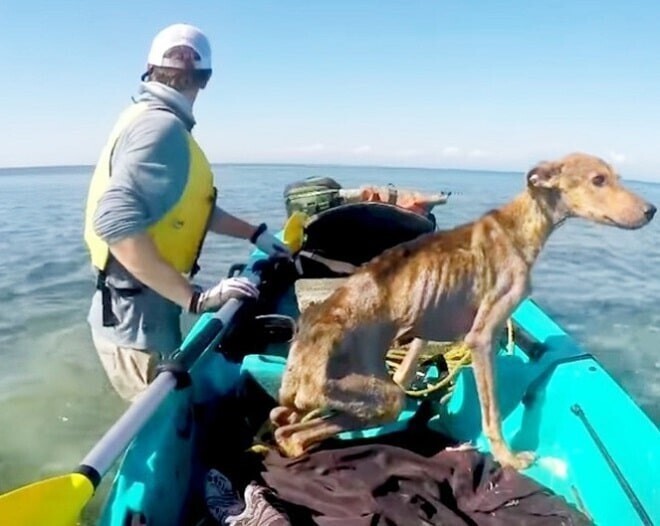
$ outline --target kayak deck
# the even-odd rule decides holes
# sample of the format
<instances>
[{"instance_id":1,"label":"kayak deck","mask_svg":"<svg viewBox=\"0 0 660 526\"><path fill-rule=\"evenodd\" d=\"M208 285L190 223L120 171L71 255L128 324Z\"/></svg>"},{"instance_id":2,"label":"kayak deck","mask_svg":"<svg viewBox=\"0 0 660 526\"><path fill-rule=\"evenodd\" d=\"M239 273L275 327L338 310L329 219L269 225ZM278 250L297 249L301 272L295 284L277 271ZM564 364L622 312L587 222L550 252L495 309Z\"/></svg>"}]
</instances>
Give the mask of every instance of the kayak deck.
<instances>
[{"instance_id":1,"label":"kayak deck","mask_svg":"<svg viewBox=\"0 0 660 526\"><path fill-rule=\"evenodd\" d=\"M660 460L660 441L657 428L591 355L583 353L569 336L547 317L533 301L527 300L514 314L513 319L546 348L544 354L534 362L518 346L510 356L502 349L497 360L497 383L505 438L515 451L531 450L537 455L537 462L523 473L562 496L595 519L597 524L643 524L635 508L640 505L659 520L660 471L648 468ZM460 441L472 442L482 451L490 451L489 446L481 430L480 409L471 368L467 367L458 376L453 394L447 405L435 405L436 415L429 422L429 426ZM241 371L249 373L271 394L276 393L285 364L285 359L266 355L248 355L243 361ZM396 424L342 433L339 438L349 439L372 437L404 428L406 423L415 413L420 402L411 398ZM600 451L580 417L575 412L581 410L602 441L608 453ZM613 458L625 481L618 479L607 461L608 454ZM626 494L625 484L634 485L637 502Z\"/></svg>"},{"instance_id":2,"label":"kayak deck","mask_svg":"<svg viewBox=\"0 0 660 526\"><path fill-rule=\"evenodd\" d=\"M523 473L562 496L600 525L627 525L660 523L660 471L651 467L660 465L660 432L647 416L591 355L587 354L534 302L528 299L511 316L517 327L524 329L511 354L502 348L497 358L496 375L505 438L514 450L531 450L537 455L537 462ZM207 402L220 398L243 376L248 375L274 397L277 392L288 349L288 343L273 343L258 352L251 352L236 361L228 360L222 352L207 351L191 368L193 387L172 393L128 449L114 483L99 524L106 526L122 526L127 511L143 512L156 524L177 524L172 517L182 517L187 499L199 488L205 451L197 439L205 423L194 410ZM428 426L460 441L473 443L482 451L489 451L488 444L481 431L480 411L472 371L468 365L459 372L451 398L444 404L435 403ZM342 439L380 436L403 428L419 407L420 400L409 398L408 405L394 424L341 434ZM276 312L296 318L300 312L294 286L280 297ZM204 315L186 337L188 342L204 323ZM616 465L608 463L608 454Z\"/></svg>"}]
</instances>

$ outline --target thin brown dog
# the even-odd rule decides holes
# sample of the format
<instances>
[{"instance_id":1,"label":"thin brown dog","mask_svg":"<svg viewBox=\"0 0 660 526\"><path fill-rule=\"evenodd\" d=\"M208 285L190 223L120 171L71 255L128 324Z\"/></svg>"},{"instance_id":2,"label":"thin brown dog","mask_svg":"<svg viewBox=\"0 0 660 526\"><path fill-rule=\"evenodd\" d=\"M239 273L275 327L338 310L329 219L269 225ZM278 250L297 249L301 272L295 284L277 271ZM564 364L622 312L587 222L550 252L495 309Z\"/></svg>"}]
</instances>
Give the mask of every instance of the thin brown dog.
<instances>
[{"instance_id":1,"label":"thin brown dog","mask_svg":"<svg viewBox=\"0 0 660 526\"><path fill-rule=\"evenodd\" d=\"M299 329L290 351L279 395L280 406L271 411L277 445L289 456L298 456L311 446L342 431L379 425L396 420L404 404L405 395L400 386L407 384L425 341L464 340L471 350L485 436L489 439L495 460L521 470L535 459L531 452L513 453L502 436L500 413L495 395L494 339L518 305L530 291L530 270L552 230L569 217L578 217L624 229L638 229L651 221L657 208L622 186L618 175L606 161L578 152L557 161L540 163L526 174L526 189L507 204L470 223L445 231L435 232L389 249L358 269L323 302L311 305L301 314ZM395 378L400 385L389 378L384 357L396 338L416 338ZM302 421L313 410L316 417Z\"/></svg>"}]
</instances>

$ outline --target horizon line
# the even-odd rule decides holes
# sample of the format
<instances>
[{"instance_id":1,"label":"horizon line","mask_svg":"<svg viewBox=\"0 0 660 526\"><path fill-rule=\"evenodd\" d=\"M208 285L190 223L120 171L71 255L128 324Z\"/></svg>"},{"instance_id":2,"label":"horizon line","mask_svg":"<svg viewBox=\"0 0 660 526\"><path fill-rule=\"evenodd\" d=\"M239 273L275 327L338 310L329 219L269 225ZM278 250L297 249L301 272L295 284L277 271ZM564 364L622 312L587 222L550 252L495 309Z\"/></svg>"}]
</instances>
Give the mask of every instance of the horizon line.
<instances>
[{"instance_id":1,"label":"horizon line","mask_svg":"<svg viewBox=\"0 0 660 526\"><path fill-rule=\"evenodd\" d=\"M520 174L525 172L518 170L507 170L491 168L462 168L447 166L409 165L391 164L364 164L321 162L316 163L312 162L278 161L269 162L265 161L224 161L220 162L210 162L211 166L289 166L312 167L345 168L383 168L389 170L438 170L458 172L484 172L504 174ZM50 168L94 168L96 164L81 163L83 164L42 164L7 166L0 166L0 171L9 170L28 170Z\"/></svg>"},{"instance_id":2,"label":"horizon line","mask_svg":"<svg viewBox=\"0 0 660 526\"><path fill-rule=\"evenodd\" d=\"M211 166L221 165L230 166L288 166L313 167L365 168L404 169L431 170L460 171L477 172L510 173L517 173L517 170L487 169L448 167L437 167L425 165L397 165L375 164L360 164L323 162L315 163L311 162L257 161L252 162L246 161L225 161L221 162L210 162ZM84 163L82 164L47 164L4 166L0 166L0 170L21 170L59 168L92 168L97 165Z\"/></svg>"},{"instance_id":3,"label":"horizon line","mask_svg":"<svg viewBox=\"0 0 660 526\"><path fill-rule=\"evenodd\" d=\"M257 161L253 162L241 161L227 161L223 162L210 162L211 166L284 166L307 167L352 168L370 168L394 170L404 170L408 169L433 171L476 172L500 174L518 175L524 173L524 171L513 170L493 169L462 168L454 167L442 167L407 165L362 164L340 163L321 163L299 162L271 162ZM0 171L11 170L22 170L69 168L95 168L95 164L45 164L37 165L0 166ZM660 185L660 181L621 176L625 179L632 182Z\"/></svg>"}]
</instances>

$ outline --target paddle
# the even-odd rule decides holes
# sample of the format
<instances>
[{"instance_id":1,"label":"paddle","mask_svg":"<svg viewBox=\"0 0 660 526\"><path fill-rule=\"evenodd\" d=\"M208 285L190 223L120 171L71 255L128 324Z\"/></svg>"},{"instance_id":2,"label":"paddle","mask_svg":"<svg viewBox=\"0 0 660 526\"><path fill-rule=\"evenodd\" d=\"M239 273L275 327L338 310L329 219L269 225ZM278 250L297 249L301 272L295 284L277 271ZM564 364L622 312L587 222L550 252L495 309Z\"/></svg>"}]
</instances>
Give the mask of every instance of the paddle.
<instances>
[{"instance_id":1,"label":"paddle","mask_svg":"<svg viewBox=\"0 0 660 526\"><path fill-rule=\"evenodd\" d=\"M284 227L282 236L282 240L289 248L293 254L298 253L302 247L304 239L304 227L308 217L305 213L298 211L291 213Z\"/></svg>"},{"instance_id":2,"label":"paddle","mask_svg":"<svg viewBox=\"0 0 660 526\"><path fill-rule=\"evenodd\" d=\"M172 390L189 385L188 371L204 351L221 338L243 301L232 298L225 303L220 310L210 316L202 329L175 351L170 360L160 367L160 373L143 393L139 396L96 444L73 472L33 483L14 490L0 496L0 524L19 526L47 525L52 526L75 526L85 505L89 502L103 477ZM247 270L242 274L258 286L261 280L255 269Z\"/></svg>"}]
</instances>

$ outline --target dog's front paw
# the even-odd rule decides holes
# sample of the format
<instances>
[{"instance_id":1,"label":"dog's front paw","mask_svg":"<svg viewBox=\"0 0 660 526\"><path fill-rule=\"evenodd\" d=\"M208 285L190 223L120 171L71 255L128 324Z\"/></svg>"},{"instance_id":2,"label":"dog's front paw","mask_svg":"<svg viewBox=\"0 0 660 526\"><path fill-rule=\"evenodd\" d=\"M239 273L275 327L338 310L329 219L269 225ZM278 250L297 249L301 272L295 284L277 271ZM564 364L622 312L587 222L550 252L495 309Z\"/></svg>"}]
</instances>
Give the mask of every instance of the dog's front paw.
<instances>
[{"instance_id":1,"label":"dog's front paw","mask_svg":"<svg viewBox=\"0 0 660 526\"><path fill-rule=\"evenodd\" d=\"M499 462L502 467L510 467L518 471L522 471L532 465L536 459L536 455L532 452L525 452L513 453L509 451L495 455L495 459Z\"/></svg>"}]
</instances>

